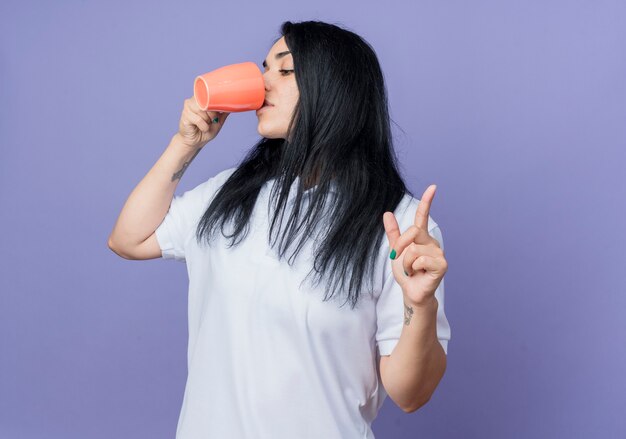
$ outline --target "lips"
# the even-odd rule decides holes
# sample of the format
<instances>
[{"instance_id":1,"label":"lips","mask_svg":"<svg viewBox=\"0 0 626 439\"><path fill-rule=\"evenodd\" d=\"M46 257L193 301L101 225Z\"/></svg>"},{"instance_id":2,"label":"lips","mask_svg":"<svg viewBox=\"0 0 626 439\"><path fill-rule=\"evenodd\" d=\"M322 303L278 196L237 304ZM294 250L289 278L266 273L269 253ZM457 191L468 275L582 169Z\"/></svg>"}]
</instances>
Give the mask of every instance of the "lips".
<instances>
[{"instance_id":1,"label":"lips","mask_svg":"<svg viewBox=\"0 0 626 439\"><path fill-rule=\"evenodd\" d=\"M257 114L263 110L267 108L275 106L273 104L266 100L264 100L262 107L261 107L255 111L257 111Z\"/></svg>"}]
</instances>

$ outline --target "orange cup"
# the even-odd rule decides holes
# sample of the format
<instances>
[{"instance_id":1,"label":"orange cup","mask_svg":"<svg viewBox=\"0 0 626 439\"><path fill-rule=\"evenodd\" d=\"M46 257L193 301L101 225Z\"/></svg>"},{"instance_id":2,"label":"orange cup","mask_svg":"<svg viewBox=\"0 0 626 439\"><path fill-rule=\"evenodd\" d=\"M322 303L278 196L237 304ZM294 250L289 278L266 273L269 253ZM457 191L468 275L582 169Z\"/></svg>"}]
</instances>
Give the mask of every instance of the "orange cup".
<instances>
[{"instance_id":1,"label":"orange cup","mask_svg":"<svg viewBox=\"0 0 626 439\"><path fill-rule=\"evenodd\" d=\"M244 112L261 108L265 98L265 87L262 73L257 65L253 62L245 62L236 64L227 65L196 77L194 81L194 98L199 107L205 111Z\"/></svg>"}]
</instances>

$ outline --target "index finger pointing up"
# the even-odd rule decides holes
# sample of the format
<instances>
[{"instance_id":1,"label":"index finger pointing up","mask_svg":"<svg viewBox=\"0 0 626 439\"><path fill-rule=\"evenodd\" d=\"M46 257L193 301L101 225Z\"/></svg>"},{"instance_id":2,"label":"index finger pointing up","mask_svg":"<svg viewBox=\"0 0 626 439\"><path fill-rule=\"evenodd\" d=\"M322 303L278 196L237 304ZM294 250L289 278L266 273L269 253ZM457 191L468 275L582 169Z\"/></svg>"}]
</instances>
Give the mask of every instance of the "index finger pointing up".
<instances>
[{"instance_id":1,"label":"index finger pointing up","mask_svg":"<svg viewBox=\"0 0 626 439\"><path fill-rule=\"evenodd\" d=\"M414 223L417 226L425 230L428 230L428 220L430 208L435 192L437 186L433 184L428 187L423 194L419 202L418 207L416 211Z\"/></svg>"}]
</instances>

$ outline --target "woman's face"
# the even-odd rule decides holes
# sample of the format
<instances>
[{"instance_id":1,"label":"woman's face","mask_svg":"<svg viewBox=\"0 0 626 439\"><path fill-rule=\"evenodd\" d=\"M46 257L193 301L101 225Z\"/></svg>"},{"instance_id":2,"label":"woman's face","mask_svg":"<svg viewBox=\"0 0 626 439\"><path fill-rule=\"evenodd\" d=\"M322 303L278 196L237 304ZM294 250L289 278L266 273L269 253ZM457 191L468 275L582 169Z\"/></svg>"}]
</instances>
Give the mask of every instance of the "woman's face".
<instances>
[{"instance_id":1,"label":"woman's face","mask_svg":"<svg viewBox=\"0 0 626 439\"><path fill-rule=\"evenodd\" d=\"M257 110L258 124L257 129L260 135L266 138L287 138L287 129L299 97L299 93L296 82L292 56L285 42L285 38L281 37L271 48L263 65L264 69L263 77L265 84L266 101L269 105Z\"/></svg>"}]
</instances>

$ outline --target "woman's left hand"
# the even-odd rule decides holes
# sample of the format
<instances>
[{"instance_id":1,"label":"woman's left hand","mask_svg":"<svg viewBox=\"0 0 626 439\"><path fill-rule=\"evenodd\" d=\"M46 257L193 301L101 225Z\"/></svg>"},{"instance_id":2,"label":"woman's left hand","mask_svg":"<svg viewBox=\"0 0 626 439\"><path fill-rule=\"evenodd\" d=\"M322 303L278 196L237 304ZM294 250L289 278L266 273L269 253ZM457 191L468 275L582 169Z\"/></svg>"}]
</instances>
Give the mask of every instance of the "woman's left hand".
<instances>
[{"instance_id":1,"label":"woman's left hand","mask_svg":"<svg viewBox=\"0 0 626 439\"><path fill-rule=\"evenodd\" d=\"M426 306L436 301L434 294L447 270L447 262L439 242L428 234L428 225L429 211L436 189L436 185L432 185L427 188L419 202L415 217L414 224L401 234L398 224L393 212L384 212L383 221L390 248L390 255L393 275L403 291L407 305Z\"/></svg>"}]
</instances>

